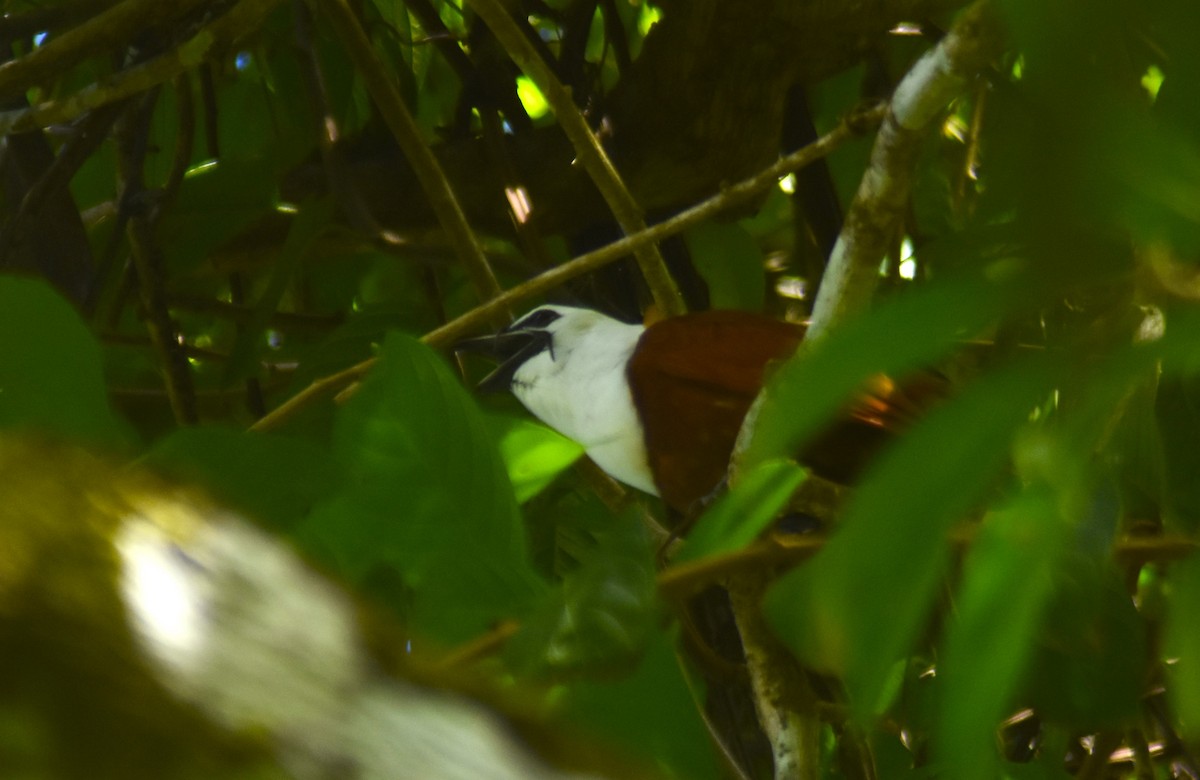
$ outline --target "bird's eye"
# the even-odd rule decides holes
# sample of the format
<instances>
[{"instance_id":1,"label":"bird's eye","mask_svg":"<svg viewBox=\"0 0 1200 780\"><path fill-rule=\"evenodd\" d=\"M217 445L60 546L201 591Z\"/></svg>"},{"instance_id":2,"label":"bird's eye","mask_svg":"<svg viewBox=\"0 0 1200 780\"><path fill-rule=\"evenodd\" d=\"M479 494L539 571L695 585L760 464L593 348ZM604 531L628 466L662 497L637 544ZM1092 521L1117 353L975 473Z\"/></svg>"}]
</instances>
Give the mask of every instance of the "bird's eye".
<instances>
[{"instance_id":1,"label":"bird's eye","mask_svg":"<svg viewBox=\"0 0 1200 780\"><path fill-rule=\"evenodd\" d=\"M512 329L524 329L543 328L561 317L560 313L551 309L540 309L530 313L524 318L513 325Z\"/></svg>"}]
</instances>

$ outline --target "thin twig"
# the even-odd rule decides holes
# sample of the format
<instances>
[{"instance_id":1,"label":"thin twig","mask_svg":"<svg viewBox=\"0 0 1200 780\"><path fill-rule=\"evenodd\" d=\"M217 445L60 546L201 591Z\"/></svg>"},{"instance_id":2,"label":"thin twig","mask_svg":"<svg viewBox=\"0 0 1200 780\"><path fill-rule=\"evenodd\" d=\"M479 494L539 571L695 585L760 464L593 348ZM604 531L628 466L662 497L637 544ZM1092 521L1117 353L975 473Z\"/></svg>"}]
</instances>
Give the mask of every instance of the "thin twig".
<instances>
[{"instance_id":1,"label":"thin twig","mask_svg":"<svg viewBox=\"0 0 1200 780\"><path fill-rule=\"evenodd\" d=\"M470 4L483 19L509 55L542 92L575 150L578 160L597 187L623 231L628 235L641 234L646 228L641 210L624 184L619 174L573 101L570 94L517 25L499 0L470 0ZM640 244L633 254L660 311L669 316L681 313L686 309L681 293L669 273L655 243Z\"/></svg>"},{"instance_id":2,"label":"thin twig","mask_svg":"<svg viewBox=\"0 0 1200 780\"><path fill-rule=\"evenodd\" d=\"M122 185L122 210L131 210L126 227L148 331L157 348L164 372L168 397L177 422L183 426L198 422L195 391L189 362L180 342L166 302L165 285L161 252L156 243L153 214L159 207L137 202L145 199L144 164L151 118L158 94L156 90L145 95L130 108L118 126L118 162Z\"/></svg>"},{"instance_id":3,"label":"thin twig","mask_svg":"<svg viewBox=\"0 0 1200 780\"><path fill-rule=\"evenodd\" d=\"M659 575L659 595L667 601L680 601L714 584L739 573L759 571L765 568L788 568L809 559L825 545L825 538L821 536L780 536L765 537L736 551L706 557L670 566ZM1113 558L1121 567L1182 560L1200 552L1200 541L1185 536L1162 536L1158 537L1129 537L1118 540L1111 549ZM972 524L958 528L950 534L950 541L959 552L964 552L976 537L976 525Z\"/></svg>"},{"instance_id":4,"label":"thin twig","mask_svg":"<svg viewBox=\"0 0 1200 780\"><path fill-rule=\"evenodd\" d=\"M499 295L500 289L493 272L440 165L428 146L421 137L419 129L386 70L375 55L370 43L357 18L344 0L323 0L320 6L361 76L378 109L411 165L441 226L450 239L479 300L488 301Z\"/></svg>"},{"instance_id":5,"label":"thin twig","mask_svg":"<svg viewBox=\"0 0 1200 780\"><path fill-rule=\"evenodd\" d=\"M751 199L778 183L779 178L826 155L846 141L881 121L886 108L878 105L853 115L833 130L810 144L783 158L761 172L682 212L671 218L551 269L509 290L425 335L422 340L433 347L445 347L487 326L497 314L517 305L527 302L572 279L625 257L641 245L657 242ZM365 375L375 362L373 358L316 381L251 426L251 430L266 431L278 428L310 404L332 395Z\"/></svg>"}]
</instances>

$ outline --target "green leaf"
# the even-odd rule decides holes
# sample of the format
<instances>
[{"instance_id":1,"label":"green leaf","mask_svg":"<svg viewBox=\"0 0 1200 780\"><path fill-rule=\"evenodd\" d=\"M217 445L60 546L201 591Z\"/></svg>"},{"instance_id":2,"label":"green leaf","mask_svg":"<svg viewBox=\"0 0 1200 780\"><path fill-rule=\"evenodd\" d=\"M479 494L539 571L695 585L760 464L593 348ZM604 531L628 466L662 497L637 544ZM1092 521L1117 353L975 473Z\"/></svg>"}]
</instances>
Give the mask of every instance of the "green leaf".
<instances>
[{"instance_id":1,"label":"green leaf","mask_svg":"<svg viewBox=\"0 0 1200 780\"><path fill-rule=\"evenodd\" d=\"M488 420L499 444L499 448L519 503L524 503L538 494L560 474L574 464L585 451L582 446L547 427L522 418L494 415L489 415Z\"/></svg>"},{"instance_id":2,"label":"green leaf","mask_svg":"<svg viewBox=\"0 0 1200 780\"><path fill-rule=\"evenodd\" d=\"M860 717L868 717L885 707L893 665L910 648L929 613L946 562L948 529L978 500L1007 458L1013 433L1049 389L1052 362L1038 354L999 370L935 409L878 459L845 507L841 528L811 563L784 576L768 594L769 616L783 638L806 660L819 668L844 673L853 708Z\"/></svg>"},{"instance_id":3,"label":"green leaf","mask_svg":"<svg viewBox=\"0 0 1200 780\"><path fill-rule=\"evenodd\" d=\"M303 439L217 427L195 427L176 430L155 444L142 460L148 465L204 485L224 501L279 529L291 529L307 516L317 502L332 493L341 483L342 475L337 462L327 448Z\"/></svg>"},{"instance_id":4,"label":"green leaf","mask_svg":"<svg viewBox=\"0 0 1200 780\"><path fill-rule=\"evenodd\" d=\"M485 630L495 619L519 612L541 588L527 561L525 538L508 478L482 413L439 356L410 336L390 334L381 349L380 359L352 399L338 411L334 432L334 451L350 478L345 488L318 506L299 533L304 541L329 556L343 573L359 582L397 574L405 592L396 607L404 612L416 634L446 642L462 641Z\"/></svg>"},{"instance_id":5,"label":"green leaf","mask_svg":"<svg viewBox=\"0 0 1200 780\"><path fill-rule=\"evenodd\" d=\"M987 517L966 561L964 579L956 601L956 617L949 630L938 674L944 694L937 737L937 756L945 777L993 776L997 775L996 729L1033 652L1033 641L1053 590L1055 568L1070 527L1059 514L1052 491L1037 488L1022 495L1005 508Z\"/></svg>"},{"instance_id":6,"label":"green leaf","mask_svg":"<svg viewBox=\"0 0 1200 780\"><path fill-rule=\"evenodd\" d=\"M22 277L0 276L0 428L42 431L112 446L122 440L125 431L108 404L99 345L76 312L62 297L43 282Z\"/></svg>"},{"instance_id":7,"label":"green leaf","mask_svg":"<svg viewBox=\"0 0 1200 780\"><path fill-rule=\"evenodd\" d=\"M702 515L689 533L684 546L676 558L678 562L740 549L755 539L771 522L806 477L807 472L793 461L781 460L764 462L740 478L735 486Z\"/></svg>"},{"instance_id":8,"label":"green leaf","mask_svg":"<svg viewBox=\"0 0 1200 780\"><path fill-rule=\"evenodd\" d=\"M708 284L713 309L739 309L758 312L763 310L766 280L763 254L753 237L741 225L705 222L688 230L684 235L693 264Z\"/></svg>"}]
</instances>

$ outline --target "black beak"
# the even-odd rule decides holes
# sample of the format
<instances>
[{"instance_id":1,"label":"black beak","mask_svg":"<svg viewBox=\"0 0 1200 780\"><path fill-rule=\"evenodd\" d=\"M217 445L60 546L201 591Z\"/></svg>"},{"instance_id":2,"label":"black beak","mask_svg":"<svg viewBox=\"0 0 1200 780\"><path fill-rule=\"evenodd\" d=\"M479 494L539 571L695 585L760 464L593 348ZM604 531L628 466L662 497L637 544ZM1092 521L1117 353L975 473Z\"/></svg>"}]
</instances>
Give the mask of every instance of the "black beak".
<instances>
[{"instance_id":1,"label":"black beak","mask_svg":"<svg viewBox=\"0 0 1200 780\"><path fill-rule=\"evenodd\" d=\"M525 361L544 350L551 349L552 337L549 332L541 330L520 330L502 331L493 335L463 340L457 343L454 348L456 352L462 351L480 354L498 362L498 366L479 383L478 388L481 392L501 392L509 390L515 373Z\"/></svg>"}]
</instances>

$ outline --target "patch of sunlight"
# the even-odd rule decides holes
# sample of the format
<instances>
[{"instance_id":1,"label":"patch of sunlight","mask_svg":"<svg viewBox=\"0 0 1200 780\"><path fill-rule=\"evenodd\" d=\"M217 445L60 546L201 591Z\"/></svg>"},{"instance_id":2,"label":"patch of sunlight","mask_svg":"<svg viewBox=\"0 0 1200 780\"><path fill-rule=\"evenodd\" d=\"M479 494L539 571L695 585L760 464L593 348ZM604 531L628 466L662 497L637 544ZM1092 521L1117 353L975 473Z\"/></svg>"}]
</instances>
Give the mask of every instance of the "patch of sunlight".
<instances>
[{"instance_id":1,"label":"patch of sunlight","mask_svg":"<svg viewBox=\"0 0 1200 780\"><path fill-rule=\"evenodd\" d=\"M1155 65L1150 65L1141 78L1140 83L1149 95L1152 102L1156 100L1160 88L1164 80L1164 74L1162 70Z\"/></svg>"},{"instance_id":2,"label":"patch of sunlight","mask_svg":"<svg viewBox=\"0 0 1200 780\"><path fill-rule=\"evenodd\" d=\"M185 178L201 175L210 170L218 166L218 160L214 159L209 159L193 166L186 170L184 174Z\"/></svg>"},{"instance_id":3,"label":"patch of sunlight","mask_svg":"<svg viewBox=\"0 0 1200 780\"><path fill-rule=\"evenodd\" d=\"M648 3L643 3L641 9L638 20L638 29L640 34L644 37L653 25L660 21L662 14L661 9Z\"/></svg>"},{"instance_id":4,"label":"patch of sunlight","mask_svg":"<svg viewBox=\"0 0 1200 780\"><path fill-rule=\"evenodd\" d=\"M547 114L549 110L547 101L534 82L527 77L522 76L517 79L517 90L518 96L530 117L536 120Z\"/></svg>"}]
</instances>

